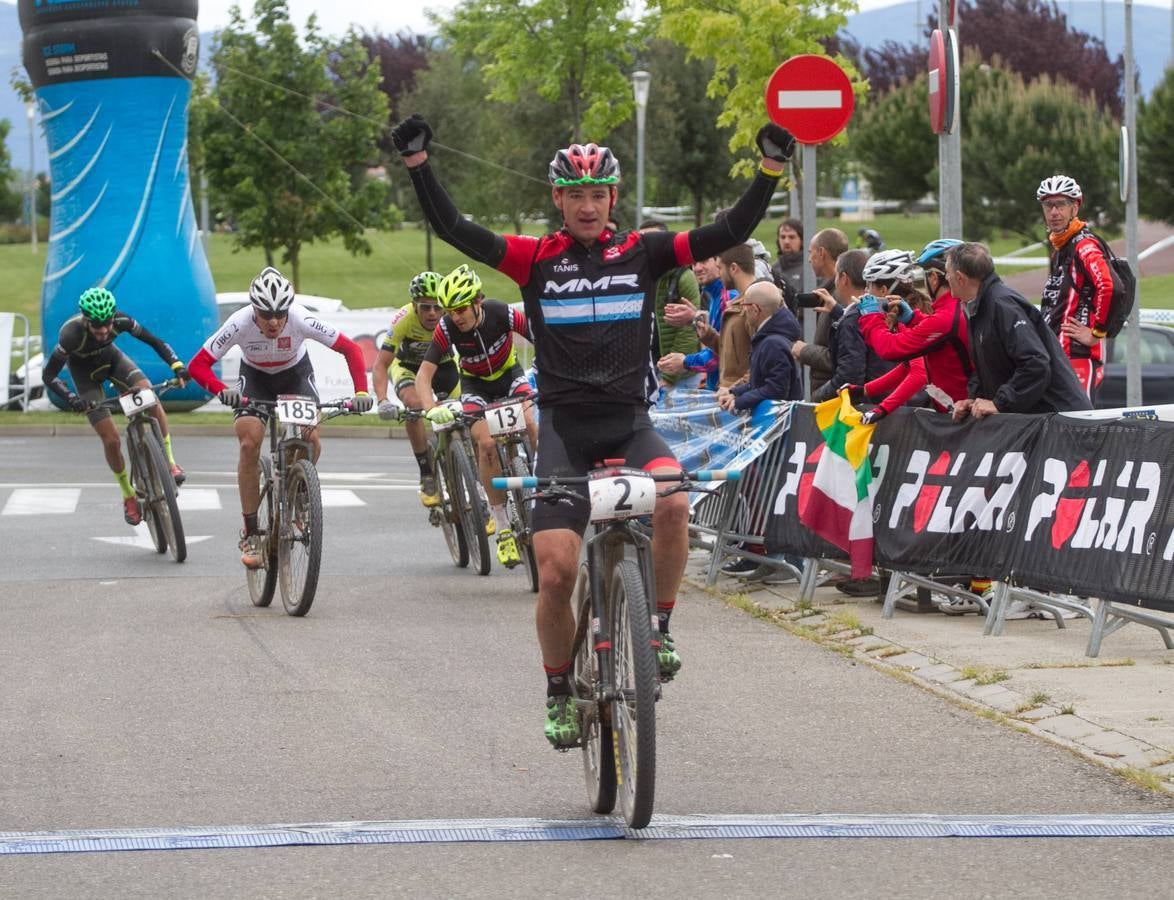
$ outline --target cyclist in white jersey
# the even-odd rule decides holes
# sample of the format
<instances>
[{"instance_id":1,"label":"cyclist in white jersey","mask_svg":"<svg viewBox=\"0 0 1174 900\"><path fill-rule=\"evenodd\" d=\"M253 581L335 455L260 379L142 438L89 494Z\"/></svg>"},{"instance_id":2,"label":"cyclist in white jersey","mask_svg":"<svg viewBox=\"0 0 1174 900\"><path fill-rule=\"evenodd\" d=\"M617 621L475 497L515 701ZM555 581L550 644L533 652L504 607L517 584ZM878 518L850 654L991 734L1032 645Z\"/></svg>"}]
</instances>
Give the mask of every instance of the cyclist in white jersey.
<instances>
[{"instance_id":1,"label":"cyclist in white jersey","mask_svg":"<svg viewBox=\"0 0 1174 900\"><path fill-rule=\"evenodd\" d=\"M244 525L241 541L242 564L253 569L263 565L256 518L259 504L259 454L265 438L268 412L254 407L241 408L241 399L274 401L281 393L319 398L305 340L315 340L345 356L354 385L353 411L368 412L374 403L367 389L367 373L362 351L352 340L295 302L293 285L277 270L267 266L250 285L251 305L234 312L206 342L188 366L192 378L226 405L235 409L235 432L239 442L238 482ZM211 368L233 346L239 346L243 354L237 386L229 387L219 380ZM312 445L315 463L321 451L317 427L305 435Z\"/></svg>"}]
</instances>

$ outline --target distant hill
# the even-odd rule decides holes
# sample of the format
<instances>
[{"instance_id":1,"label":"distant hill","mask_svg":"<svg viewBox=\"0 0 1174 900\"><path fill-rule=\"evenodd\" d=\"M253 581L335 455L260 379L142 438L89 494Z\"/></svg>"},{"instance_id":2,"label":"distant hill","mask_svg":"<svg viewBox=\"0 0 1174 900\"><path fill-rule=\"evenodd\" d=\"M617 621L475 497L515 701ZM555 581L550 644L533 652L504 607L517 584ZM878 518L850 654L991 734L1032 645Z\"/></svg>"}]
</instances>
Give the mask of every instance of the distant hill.
<instances>
[{"instance_id":1,"label":"distant hill","mask_svg":"<svg viewBox=\"0 0 1174 900\"><path fill-rule=\"evenodd\" d=\"M15 3L0 0L0 116L13 123L7 142L15 167L26 170L28 163L28 127L24 107L8 82L8 74L15 66L23 73L20 48L21 32ZM846 31L865 46L876 46L889 39L905 44L919 40L925 19L938 5L932 0L912 1L856 14L849 19ZM1169 8L1150 6L1134 3L1134 50L1141 77L1142 90L1148 94L1162 77L1170 54L1171 13ZM1060 0L1059 7L1067 15L1071 26L1098 37L1101 31L1101 3L1097 0ZM1124 44L1122 3L1109 3L1106 7L1107 28L1106 45L1112 58L1122 53ZM36 152L37 171L47 171L44 142L38 136ZM208 47L211 35L201 35L201 50Z\"/></svg>"}]
</instances>

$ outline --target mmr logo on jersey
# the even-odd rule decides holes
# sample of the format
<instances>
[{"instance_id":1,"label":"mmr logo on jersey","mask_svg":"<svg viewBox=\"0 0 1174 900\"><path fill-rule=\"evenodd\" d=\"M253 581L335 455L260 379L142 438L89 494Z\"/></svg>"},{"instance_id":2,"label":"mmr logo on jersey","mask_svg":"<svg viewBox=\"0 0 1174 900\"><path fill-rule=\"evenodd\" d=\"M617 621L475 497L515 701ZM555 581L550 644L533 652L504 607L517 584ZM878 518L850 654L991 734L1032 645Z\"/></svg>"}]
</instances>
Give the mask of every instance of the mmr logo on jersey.
<instances>
[{"instance_id":1,"label":"mmr logo on jersey","mask_svg":"<svg viewBox=\"0 0 1174 900\"><path fill-rule=\"evenodd\" d=\"M605 275L594 281L588 278L579 278L560 283L552 280L548 280L544 290L548 293L559 294L598 291L606 291L613 287L626 287L638 291L638 274Z\"/></svg>"}]
</instances>

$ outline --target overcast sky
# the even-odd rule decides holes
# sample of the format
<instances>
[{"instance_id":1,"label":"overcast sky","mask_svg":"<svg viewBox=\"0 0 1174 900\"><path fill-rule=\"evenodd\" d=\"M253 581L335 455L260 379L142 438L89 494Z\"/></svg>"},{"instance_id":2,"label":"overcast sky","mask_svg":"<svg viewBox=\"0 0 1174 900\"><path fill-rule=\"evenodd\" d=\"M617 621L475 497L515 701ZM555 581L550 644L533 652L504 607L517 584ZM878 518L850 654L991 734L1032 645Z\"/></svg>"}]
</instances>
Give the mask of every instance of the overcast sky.
<instances>
[{"instance_id":1,"label":"overcast sky","mask_svg":"<svg viewBox=\"0 0 1174 900\"><path fill-rule=\"evenodd\" d=\"M443 13L457 5L457 0L421 0L415 3L398 3L374 4L366 0L288 0L293 19L301 26L310 13L317 12L320 29L329 34L342 34L352 21L369 31L392 33L402 30L424 31L430 27L425 11L429 9ZM228 23L228 10L235 0L200 0L199 24L202 30L214 30ZM870 9L890 5L903 0L861 0L860 9ZM239 4L246 12L251 6L251 0L244 0ZM932 0L922 0L927 11Z\"/></svg>"}]
</instances>

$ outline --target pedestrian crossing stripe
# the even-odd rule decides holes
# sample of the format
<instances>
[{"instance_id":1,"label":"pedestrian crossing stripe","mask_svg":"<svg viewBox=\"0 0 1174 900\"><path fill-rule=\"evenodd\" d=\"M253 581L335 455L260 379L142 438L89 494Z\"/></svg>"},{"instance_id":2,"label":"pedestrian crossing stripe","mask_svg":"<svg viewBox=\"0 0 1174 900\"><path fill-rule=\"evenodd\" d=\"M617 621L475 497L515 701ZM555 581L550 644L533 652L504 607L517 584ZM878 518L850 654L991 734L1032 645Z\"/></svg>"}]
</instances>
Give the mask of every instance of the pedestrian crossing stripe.
<instances>
[{"instance_id":1,"label":"pedestrian crossing stripe","mask_svg":"<svg viewBox=\"0 0 1174 900\"><path fill-rule=\"evenodd\" d=\"M76 488L18 488L12 492L0 513L0 515L55 515L70 514L75 511L81 492Z\"/></svg>"},{"instance_id":2,"label":"pedestrian crossing stripe","mask_svg":"<svg viewBox=\"0 0 1174 900\"><path fill-rule=\"evenodd\" d=\"M0 516L67 515L76 512L81 496L81 489L73 487L61 488L14 488L0 511ZM228 507L235 509L239 504L235 489L184 487L177 494L177 503L181 512L215 511ZM369 505L354 490L347 488L321 488L322 506L328 508L359 507ZM107 494L116 491L117 485L101 487ZM401 488L405 490L415 490L415 484Z\"/></svg>"}]
</instances>

